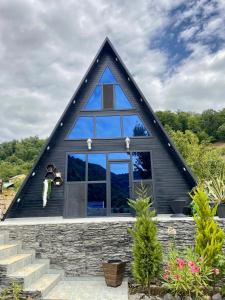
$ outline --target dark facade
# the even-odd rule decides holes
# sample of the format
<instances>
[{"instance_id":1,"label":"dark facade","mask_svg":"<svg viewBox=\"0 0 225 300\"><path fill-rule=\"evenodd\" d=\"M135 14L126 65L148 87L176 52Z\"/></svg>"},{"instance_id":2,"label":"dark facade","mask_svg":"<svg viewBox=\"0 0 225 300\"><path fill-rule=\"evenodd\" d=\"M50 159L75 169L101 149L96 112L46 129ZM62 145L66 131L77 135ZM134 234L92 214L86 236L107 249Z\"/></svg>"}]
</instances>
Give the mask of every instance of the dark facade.
<instances>
[{"instance_id":1,"label":"dark facade","mask_svg":"<svg viewBox=\"0 0 225 300\"><path fill-rule=\"evenodd\" d=\"M106 39L55 128L34 167L16 196L6 215L7 218L18 217L49 216L80 217L118 214L122 215L130 212L127 203L127 197L135 197L137 189L142 181L145 185L153 199L155 207L159 213L171 213L170 202L178 197L188 197L188 193L195 184L195 180L154 114L151 108L138 88L109 40ZM46 206L43 208L43 183L48 165L53 165L61 173L63 181L62 185L52 185L52 191ZM87 141L90 137L92 141L90 150L88 148ZM125 140L129 136L130 144L128 150Z\"/></svg>"}]
</instances>

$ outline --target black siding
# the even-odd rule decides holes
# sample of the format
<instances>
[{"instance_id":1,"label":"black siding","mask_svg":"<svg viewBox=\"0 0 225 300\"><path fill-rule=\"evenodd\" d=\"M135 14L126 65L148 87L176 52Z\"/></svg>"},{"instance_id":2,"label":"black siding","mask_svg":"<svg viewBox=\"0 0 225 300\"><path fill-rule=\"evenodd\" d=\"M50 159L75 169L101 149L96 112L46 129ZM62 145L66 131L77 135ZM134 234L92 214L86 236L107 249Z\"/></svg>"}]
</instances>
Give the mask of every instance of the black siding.
<instances>
[{"instance_id":1,"label":"black siding","mask_svg":"<svg viewBox=\"0 0 225 300\"><path fill-rule=\"evenodd\" d=\"M98 63L95 63L88 76L87 83L82 84L75 98L76 103L71 103L61 122L63 122L63 126L58 126L49 143L50 148L48 151L46 148L34 170L35 176L30 175L26 183L15 199L22 199L17 204L16 200L8 212L7 217L55 216L63 216L64 203L65 173L66 153L87 151L86 141L82 140L78 141L70 141L66 140L66 136L80 113L80 111L91 92L96 85L104 69L107 65L111 68L119 83L149 130L153 135L148 138L137 138L131 140L131 151L144 150L148 150L152 152L153 175L155 196L157 208L159 213L170 213L170 201L176 197L185 196L188 198L187 194L193 186L194 180L189 174L183 170L184 164L177 156L173 146L169 147L167 142L161 133L158 123L153 122L154 118L140 97L137 91L130 82L120 64L115 59L114 53L112 53L110 49L106 48L100 53ZM43 183L46 165L52 162L59 170L62 174L64 181L63 185L59 187L53 187L52 196L45 208L42 207L42 197ZM100 140L93 140L92 151L124 151L124 139ZM102 112L99 114L106 114Z\"/></svg>"}]
</instances>

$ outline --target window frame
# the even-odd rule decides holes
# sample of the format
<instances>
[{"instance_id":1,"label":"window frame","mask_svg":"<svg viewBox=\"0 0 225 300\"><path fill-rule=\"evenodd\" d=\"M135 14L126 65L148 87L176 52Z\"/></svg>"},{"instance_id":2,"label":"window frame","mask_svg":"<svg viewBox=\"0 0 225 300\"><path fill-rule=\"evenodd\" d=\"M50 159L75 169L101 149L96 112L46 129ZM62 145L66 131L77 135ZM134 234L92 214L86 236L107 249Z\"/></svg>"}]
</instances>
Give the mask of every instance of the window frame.
<instances>
[{"instance_id":1,"label":"window frame","mask_svg":"<svg viewBox=\"0 0 225 300\"><path fill-rule=\"evenodd\" d=\"M97 112L104 111L111 111L109 110L118 111L122 111L126 110L130 111L135 109L134 103L131 101L130 100L119 82L118 81L115 75L112 71L110 66L107 64L99 77L97 84L92 88L90 93L88 96L86 102L85 100L85 105L83 105L81 109L81 112L94 112L99 111ZM88 102L87 102L97 86L100 86L101 88L101 105L103 107L99 110L100 109L85 109L85 106L86 106ZM103 86L106 85L113 85L113 108L111 109L104 108L103 97ZM116 95L115 86L119 86L127 98L131 106L131 108L116 108L116 98L115 100ZM116 81L116 83L100 83L100 81L104 73L104 72L108 67L110 71L113 75Z\"/></svg>"},{"instance_id":2,"label":"window frame","mask_svg":"<svg viewBox=\"0 0 225 300\"><path fill-rule=\"evenodd\" d=\"M130 116L134 115L138 116L141 121L144 125L145 127L148 131L150 135L148 136L131 136L128 138L133 139L151 139L155 137L146 125L142 118L138 113L134 112L130 112L128 113L127 111L116 115L115 111L111 111L110 110L108 114L98 113L96 115L96 111L95 111L94 115L92 110L92 114L85 112L85 114L80 114L73 124L73 126L70 130L66 136L64 140L67 141L83 141L88 139L89 137L83 138L79 138L73 139L68 137L70 133L73 129L75 125L80 117L92 117L93 119L94 124L93 129L93 137L90 137L93 140L119 140L127 138L124 134L123 117L124 116ZM106 137L102 138L100 137L96 137L96 117L99 117L97 116L102 117L119 116L120 118L120 123L121 137Z\"/></svg>"},{"instance_id":3,"label":"window frame","mask_svg":"<svg viewBox=\"0 0 225 300\"><path fill-rule=\"evenodd\" d=\"M111 214L110 201L108 194L110 189L109 184L110 186L110 178L108 174L109 170L109 166L110 162L130 162L130 166L131 168L130 173L131 185L132 187L131 196L133 199L135 195L134 190L134 183L141 183L145 184L151 183L152 187L153 207L157 208L156 207L155 188L155 177L154 173L153 154L153 150L142 150L138 148L135 150L129 151L130 155L130 159L109 159L109 153L127 153L127 151L120 151L116 150L108 151L93 151L90 153L97 154L106 154L106 180L98 181L88 181L88 157L89 151L85 151L79 150L71 152L71 151L65 153L66 157L65 176L65 184L75 185L78 184L85 184L85 217L88 217L87 197L88 189L88 183L106 183L106 196L107 212L106 216L111 216L114 214ZM150 152L151 170L152 178L150 179L139 180L135 180L133 176L133 171L132 152ZM72 154L85 154L85 160L86 166L85 173L86 171L85 181L67 181L68 163L68 156ZM115 214L118 215L125 215L123 214Z\"/></svg>"}]
</instances>

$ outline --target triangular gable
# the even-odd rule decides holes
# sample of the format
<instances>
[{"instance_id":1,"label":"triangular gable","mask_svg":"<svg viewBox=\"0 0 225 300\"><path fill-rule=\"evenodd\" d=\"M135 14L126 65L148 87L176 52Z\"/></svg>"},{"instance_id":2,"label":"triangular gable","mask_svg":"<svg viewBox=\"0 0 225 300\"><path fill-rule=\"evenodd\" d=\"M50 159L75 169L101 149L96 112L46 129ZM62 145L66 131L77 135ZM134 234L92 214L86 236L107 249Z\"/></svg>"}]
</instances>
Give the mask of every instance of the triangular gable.
<instances>
[{"instance_id":1,"label":"triangular gable","mask_svg":"<svg viewBox=\"0 0 225 300\"><path fill-rule=\"evenodd\" d=\"M35 170L44 153L50 150L54 143L54 138L57 133L63 125L63 122L67 115L70 111L72 107L76 106L76 99L88 81L90 75L94 69L95 65L99 61L99 57L106 51L110 51L114 57L116 62L118 63L121 70L124 74L137 95L139 100L142 104L144 109L149 112L149 117L154 125L156 130L160 136L164 144L168 151L175 161L180 171L186 179L190 186L192 187L196 185L196 181L194 177L183 159L173 143L165 131L161 123L157 117L154 113L150 105L142 93L131 75L122 61L120 57L108 38L106 38L86 73L77 88L66 108L56 125L48 140L42 150L40 154L33 167L28 175L14 198L5 215L4 219L6 218L11 208L17 200L18 203L20 200L18 197L27 183L28 179L35 175ZM101 81L102 83L107 82L111 78L117 82L114 76L112 77L108 70L105 76L102 76Z\"/></svg>"}]
</instances>

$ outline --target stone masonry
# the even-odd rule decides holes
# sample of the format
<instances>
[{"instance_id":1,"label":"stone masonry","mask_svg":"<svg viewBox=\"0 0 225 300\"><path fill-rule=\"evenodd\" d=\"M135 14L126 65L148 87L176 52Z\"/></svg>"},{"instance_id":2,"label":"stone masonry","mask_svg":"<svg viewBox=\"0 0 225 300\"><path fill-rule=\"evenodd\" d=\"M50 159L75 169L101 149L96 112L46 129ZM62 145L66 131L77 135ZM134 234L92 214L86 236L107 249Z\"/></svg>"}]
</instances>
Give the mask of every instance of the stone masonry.
<instances>
[{"instance_id":1,"label":"stone masonry","mask_svg":"<svg viewBox=\"0 0 225 300\"><path fill-rule=\"evenodd\" d=\"M123 218L118 218L118 222L114 217L114 221L94 222L67 222L63 221L56 224L20 224L20 222L9 224L0 223L0 230L8 231L11 240L21 240L24 247L30 248L35 250L38 258L46 258L50 259L51 267L59 269L65 269L65 276L102 275L101 262L110 259L120 259L128 261L127 272L130 273L131 249L131 237L126 230L133 225L134 217L127 221L123 221ZM162 243L164 248L164 252L167 252L169 239L168 232L168 227L172 227L176 229L176 240L177 246L182 247L193 244L194 236L194 222L192 218L178 219L168 218L168 220L158 220L157 222L159 239ZM221 226L225 229L225 220L219 221Z\"/></svg>"}]
</instances>

